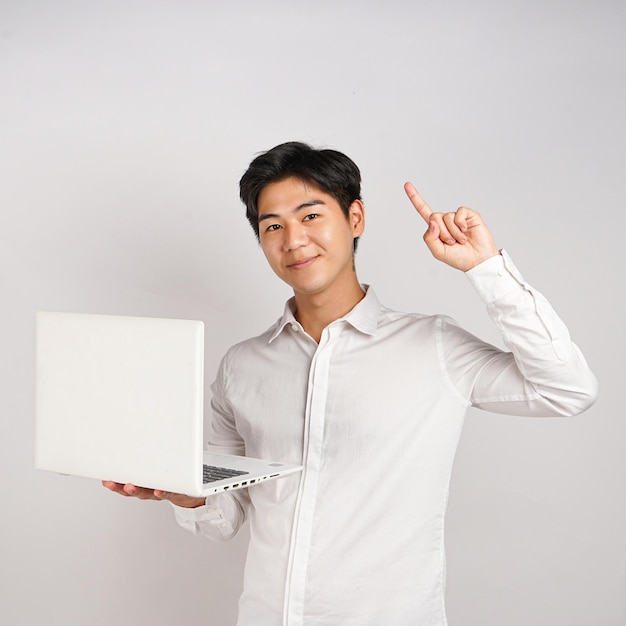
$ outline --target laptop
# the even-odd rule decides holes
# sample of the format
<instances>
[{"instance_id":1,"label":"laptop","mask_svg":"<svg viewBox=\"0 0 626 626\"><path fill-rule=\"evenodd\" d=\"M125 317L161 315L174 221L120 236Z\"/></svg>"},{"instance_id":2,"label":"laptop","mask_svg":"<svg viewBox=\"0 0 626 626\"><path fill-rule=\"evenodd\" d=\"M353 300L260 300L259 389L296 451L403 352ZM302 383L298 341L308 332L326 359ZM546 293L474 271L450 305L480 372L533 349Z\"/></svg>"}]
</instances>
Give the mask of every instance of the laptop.
<instances>
[{"instance_id":1,"label":"laptop","mask_svg":"<svg viewBox=\"0 0 626 626\"><path fill-rule=\"evenodd\" d=\"M201 321L53 312L38 312L36 323L36 401L35 468L66 474L118 482L200 497L255 485L299 471L301 466L278 461L212 453L203 450L204 329Z\"/></svg>"}]
</instances>

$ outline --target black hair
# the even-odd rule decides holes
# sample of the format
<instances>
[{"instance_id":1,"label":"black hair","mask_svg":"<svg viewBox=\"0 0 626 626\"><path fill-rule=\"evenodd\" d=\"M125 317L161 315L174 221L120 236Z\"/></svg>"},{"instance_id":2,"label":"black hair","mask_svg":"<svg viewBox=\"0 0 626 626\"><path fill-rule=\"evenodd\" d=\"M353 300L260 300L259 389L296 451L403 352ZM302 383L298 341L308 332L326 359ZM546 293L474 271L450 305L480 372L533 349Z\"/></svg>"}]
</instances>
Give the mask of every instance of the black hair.
<instances>
[{"instance_id":1,"label":"black hair","mask_svg":"<svg viewBox=\"0 0 626 626\"><path fill-rule=\"evenodd\" d=\"M258 198L261 192L267 185L293 177L316 187L332 196L338 203L346 217L349 218L349 207L356 200L361 200L361 177L359 169L355 163L343 153L330 149L317 149L300 142L288 142L279 145L259 155L252 161L240 180L240 197L246 208L246 215L258 240L259 236L258 213ZM356 250L358 238L354 239L354 250Z\"/></svg>"}]
</instances>

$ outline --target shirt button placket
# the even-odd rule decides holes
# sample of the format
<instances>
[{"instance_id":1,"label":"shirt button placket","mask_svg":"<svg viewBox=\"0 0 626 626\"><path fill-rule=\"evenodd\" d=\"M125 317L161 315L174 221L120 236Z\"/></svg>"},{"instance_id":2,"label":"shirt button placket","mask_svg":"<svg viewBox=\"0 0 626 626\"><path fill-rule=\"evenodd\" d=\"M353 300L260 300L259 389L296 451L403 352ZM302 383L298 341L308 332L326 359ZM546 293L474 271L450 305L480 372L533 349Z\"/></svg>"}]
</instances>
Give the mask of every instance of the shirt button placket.
<instances>
[{"instance_id":1,"label":"shirt button placket","mask_svg":"<svg viewBox=\"0 0 626 626\"><path fill-rule=\"evenodd\" d=\"M319 476L322 463L325 414L329 375L330 360L336 337L340 330L336 324L325 329L311 363L308 382L306 412L305 416L304 467L295 522L290 563L290 570L287 580L284 622L284 626L304 626L304 599L315 509L318 493Z\"/></svg>"}]
</instances>

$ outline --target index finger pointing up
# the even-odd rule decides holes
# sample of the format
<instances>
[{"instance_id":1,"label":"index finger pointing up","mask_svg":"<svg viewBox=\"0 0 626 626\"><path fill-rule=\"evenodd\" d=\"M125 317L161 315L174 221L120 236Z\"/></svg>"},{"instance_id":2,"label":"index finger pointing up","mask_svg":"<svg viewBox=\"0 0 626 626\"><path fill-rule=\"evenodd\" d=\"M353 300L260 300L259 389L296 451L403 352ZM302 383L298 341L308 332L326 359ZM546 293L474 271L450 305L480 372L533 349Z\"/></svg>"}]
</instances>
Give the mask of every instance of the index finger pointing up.
<instances>
[{"instance_id":1,"label":"index finger pointing up","mask_svg":"<svg viewBox=\"0 0 626 626\"><path fill-rule=\"evenodd\" d=\"M404 188L407 195L413 205L421 217L429 224L429 218L433 211L421 196L411 182L405 182Z\"/></svg>"}]
</instances>

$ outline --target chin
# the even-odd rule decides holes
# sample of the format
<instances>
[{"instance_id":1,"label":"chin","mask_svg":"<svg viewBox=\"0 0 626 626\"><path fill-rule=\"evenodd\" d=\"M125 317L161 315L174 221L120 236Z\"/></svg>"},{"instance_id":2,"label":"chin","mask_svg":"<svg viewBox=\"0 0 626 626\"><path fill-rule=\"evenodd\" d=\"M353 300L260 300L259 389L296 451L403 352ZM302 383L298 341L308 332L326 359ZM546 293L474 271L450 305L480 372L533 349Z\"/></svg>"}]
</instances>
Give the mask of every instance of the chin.
<instances>
[{"instance_id":1,"label":"chin","mask_svg":"<svg viewBox=\"0 0 626 626\"><path fill-rule=\"evenodd\" d=\"M296 285L292 284L290 285L293 290L295 294L308 295L314 295L323 291L324 291L324 285L318 285L310 284L304 285L300 284Z\"/></svg>"}]
</instances>

